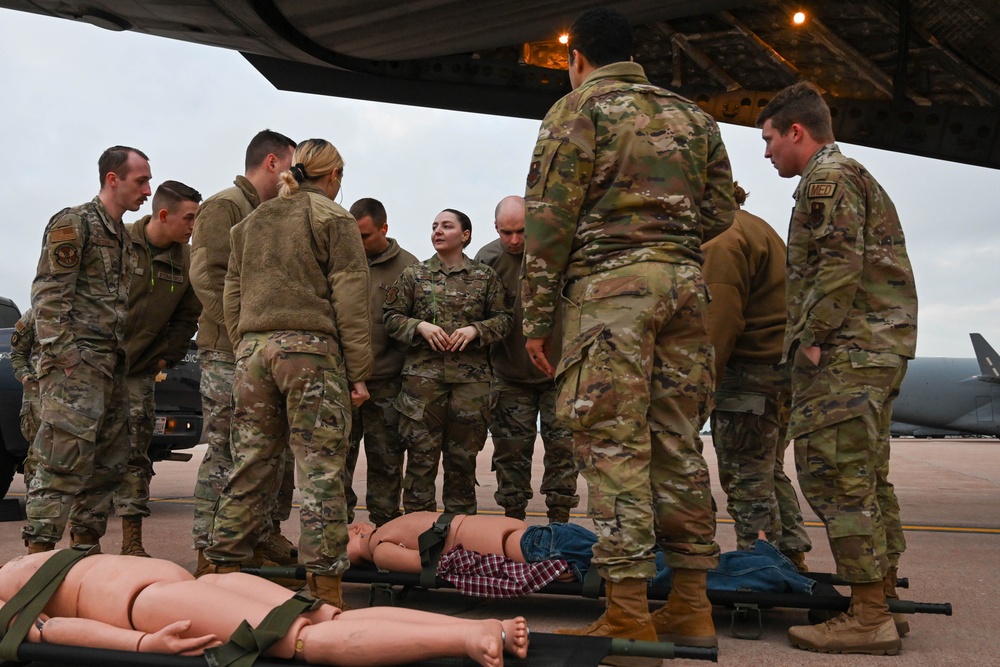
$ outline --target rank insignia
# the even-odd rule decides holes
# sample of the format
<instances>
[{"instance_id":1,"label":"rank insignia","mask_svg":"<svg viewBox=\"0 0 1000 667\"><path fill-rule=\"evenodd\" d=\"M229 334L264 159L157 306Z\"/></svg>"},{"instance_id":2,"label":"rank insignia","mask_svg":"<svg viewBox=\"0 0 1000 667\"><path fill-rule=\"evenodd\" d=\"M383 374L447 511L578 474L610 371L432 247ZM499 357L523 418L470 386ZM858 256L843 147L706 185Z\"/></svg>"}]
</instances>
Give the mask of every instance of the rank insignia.
<instances>
[{"instance_id":1,"label":"rank insignia","mask_svg":"<svg viewBox=\"0 0 1000 667\"><path fill-rule=\"evenodd\" d=\"M77 266L80 260L79 249L74 245L66 243L57 247L53 253L55 260L61 267L70 268Z\"/></svg>"},{"instance_id":2,"label":"rank insignia","mask_svg":"<svg viewBox=\"0 0 1000 667\"><path fill-rule=\"evenodd\" d=\"M527 177L527 187L532 188L539 183L541 173L541 160L534 160L531 164L528 176Z\"/></svg>"}]
</instances>

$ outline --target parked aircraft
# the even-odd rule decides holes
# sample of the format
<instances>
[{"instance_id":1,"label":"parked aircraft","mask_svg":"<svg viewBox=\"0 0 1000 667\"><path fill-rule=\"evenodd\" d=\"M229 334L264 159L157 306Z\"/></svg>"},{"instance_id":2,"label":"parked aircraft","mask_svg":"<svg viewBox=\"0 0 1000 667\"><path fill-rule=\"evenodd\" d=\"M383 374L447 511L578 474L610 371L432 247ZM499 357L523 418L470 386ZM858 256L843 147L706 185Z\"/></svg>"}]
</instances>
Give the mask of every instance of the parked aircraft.
<instances>
[{"instance_id":1,"label":"parked aircraft","mask_svg":"<svg viewBox=\"0 0 1000 667\"><path fill-rule=\"evenodd\" d=\"M1000 436L1000 356L980 334L974 333L970 335L977 358L918 358L911 361L899 395L894 404L891 431L894 436L907 435L919 437L935 437L977 435Z\"/></svg>"}]
</instances>

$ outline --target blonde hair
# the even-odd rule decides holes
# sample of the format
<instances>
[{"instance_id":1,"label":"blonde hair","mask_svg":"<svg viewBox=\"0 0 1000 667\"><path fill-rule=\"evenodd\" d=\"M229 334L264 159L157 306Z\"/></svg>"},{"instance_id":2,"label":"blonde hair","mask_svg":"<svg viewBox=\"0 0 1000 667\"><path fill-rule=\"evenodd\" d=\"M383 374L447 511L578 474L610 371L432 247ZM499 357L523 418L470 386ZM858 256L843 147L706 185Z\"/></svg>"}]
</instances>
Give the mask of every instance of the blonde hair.
<instances>
[{"instance_id":1,"label":"blonde hair","mask_svg":"<svg viewBox=\"0 0 1000 667\"><path fill-rule=\"evenodd\" d=\"M280 175L280 196L285 198L290 197L298 191L301 183L308 181L314 181L331 173L343 169L344 161L338 150L329 142L323 139L307 139L296 146L292 159L292 167Z\"/></svg>"}]
</instances>

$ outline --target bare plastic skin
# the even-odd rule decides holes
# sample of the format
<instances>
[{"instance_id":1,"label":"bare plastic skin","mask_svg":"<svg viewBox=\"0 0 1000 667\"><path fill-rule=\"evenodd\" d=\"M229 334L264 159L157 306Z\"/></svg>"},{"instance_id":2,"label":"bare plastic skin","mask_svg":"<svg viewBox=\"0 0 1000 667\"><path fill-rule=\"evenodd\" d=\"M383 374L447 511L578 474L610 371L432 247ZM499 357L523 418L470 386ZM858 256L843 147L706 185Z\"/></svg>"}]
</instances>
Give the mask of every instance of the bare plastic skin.
<instances>
[{"instance_id":1,"label":"bare plastic skin","mask_svg":"<svg viewBox=\"0 0 1000 667\"><path fill-rule=\"evenodd\" d=\"M264 579L241 573L207 575L197 579L175 563L159 559L100 554L86 557L75 564L44 609L41 627L32 626L27 641L120 650L195 655L227 641L244 619L256 627L271 610L291 598L292 592ZM527 655L528 631L524 618L472 620L407 609L383 607L344 611L325 604L313 611L298 616L284 637L265 654L271 657L299 659L310 664L367 667L446 657L467 657L486 667L502 667L504 652L522 658ZM0 568L0 607L17 592L55 551L19 556Z\"/></svg>"}]
</instances>

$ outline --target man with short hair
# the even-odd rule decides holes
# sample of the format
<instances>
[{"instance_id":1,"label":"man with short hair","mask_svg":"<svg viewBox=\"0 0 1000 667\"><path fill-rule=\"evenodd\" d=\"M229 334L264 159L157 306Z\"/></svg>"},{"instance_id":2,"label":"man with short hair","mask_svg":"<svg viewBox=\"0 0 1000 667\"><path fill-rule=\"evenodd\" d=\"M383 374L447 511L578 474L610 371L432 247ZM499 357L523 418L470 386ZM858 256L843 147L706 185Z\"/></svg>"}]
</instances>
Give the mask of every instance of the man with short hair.
<instances>
[{"instance_id":1,"label":"man with short hair","mask_svg":"<svg viewBox=\"0 0 1000 667\"><path fill-rule=\"evenodd\" d=\"M493 405L490 430L494 447L493 464L497 479L495 498L508 517L525 519L528 500L532 497L531 472L537 422L541 416L541 432L545 454L541 493L545 494L549 522L569 522L570 511L580 503L576 492L578 471L572 448L572 432L557 423L555 415L556 386L554 380L530 363L521 324L522 317L520 279L524 250L525 209L523 196L507 196L495 208L495 225L499 238L480 249L475 259L488 265L497 272L505 286L508 305L513 307L514 325L510 334L490 347L490 360L493 371L491 392Z\"/></svg>"},{"instance_id":2,"label":"man with short hair","mask_svg":"<svg viewBox=\"0 0 1000 667\"><path fill-rule=\"evenodd\" d=\"M252 139L246 150L245 176L237 176L233 186L208 198L200 208L196 217L191 254L191 282L203 308L198 325L197 342L201 367L201 389L207 449L199 470L196 484L193 534L194 546L198 553L198 574L204 573L209 564L203 555L213 529L214 510L233 465L230 441L235 363L232 344L228 334L223 308L223 290L230 254L230 230L262 203L278 195L279 175L290 168L295 142L283 135L270 130L262 130ZM289 516L293 483L294 465L285 465L285 474L276 481L275 491L276 499L270 522L264 522L265 530L272 529L269 534L258 536L260 545L268 547L268 556L286 564L293 562L292 546L280 533L280 522Z\"/></svg>"},{"instance_id":3,"label":"man with short hair","mask_svg":"<svg viewBox=\"0 0 1000 667\"><path fill-rule=\"evenodd\" d=\"M374 363L372 374L366 382L370 398L359 407L352 407L352 427L346 468L345 494L348 506L348 523L352 522L357 499L351 485L363 436L367 463L367 485L366 502L370 520L377 527L400 515L401 490L405 449L398 430L399 415L392 403L401 389L401 373L404 356L397 343L386 333L383 321L383 306L388 291L405 268L419 262L415 256L400 247L396 240L386 236L388 231L387 216L384 205L374 198L363 198L351 205L350 212L357 221L370 272L370 292L371 340Z\"/></svg>"},{"instance_id":4,"label":"man with short hair","mask_svg":"<svg viewBox=\"0 0 1000 667\"><path fill-rule=\"evenodd\" d=\"M861 164L842 155L834 139L830 109L815 86L804 81L778 92L756 119L766 145L765 154L783 178L800 177L789 231L786 282L788 315L783 354L792 364L792 409L788 436L794 439L797 473L803 494L826 527L838 574L852 586L851 609L825 624L792 627L787 636L798 648L831 653L896 654L908 626L888 612L886 599L895 596L895 573L905 545L894 489L887 479L889 464L889 428L892 404L915 350L917 329L917 293L900 220L888 194Z\"/></svg>"},{"instance_id":5,"label":"man with short hair","mask_svg":"<svg viewBox=\"0 0 1000 667\"><path fill-rule=\"evenodd\" d=\"M713 355L704 324L708 295L701 273L701 244L731 226L735 206L730 163L717 123L695 103L649 83L641 66L632 61L632 30L626 17L613 9L597 8L582 13L569 31L569 78L574 90L554 105L542 123L527 180L526 248L522 298L526 347L534 363L550 375L554 371L547 357L558 306L563 329L561 358L555 373L559 387L557 415L574 433L575 454L589 488L589 511L598 536L593 561L608 584L605 615L578 633L705 646L717 645L706 589L706 573L719 562L709 475L698 433L707 416L713 388ZM653 546L658 543L675 574L667 605L650 617L645 582L655 574Z\"/></svg>"},{"instance_id":6,"label":"man with short hair","mask_svg":"<svg viewBox=\"0 0 1000 667\"><path fill-rule=\"evenodd\" d=\"M129 366L127 381L132 429L131 444L125 476L114 497L115 512L122 518L122 555L149 557L142 545L142 519L149 515L149 485L153 472L148 452L156 420L154 394L157 375L178 364L188 351L191 338L196 331L201 305L190 283L190 239L202 194L179 181L168 180L159 185L152 198L153 213L127 226L138 261L131 283L126 331L126 348Z\"/></svg>"},{"instance_id":7,"label":"man with short hair","mask_svg":"<svg viewBox=\"0 0 1000 667\"><path fill-rule=\"evenodd\" d=\"M51 550L61 538L72 506L75 518L70 537L72 544L96 545L105 532L112 496L123 477L128 450L128 399L125 379L127 368L125 341L129 288L136 257L122 219L124 212L138 210L150 194L151 175L148 159L139 149L116 145L104 151L98 162L101 190L91 202L57 212L44 231L41 255L30 295L40 353L38 363L41 426L32 446L37 468L27 491L27 524L22 533L30 553Z\"/></svg>"}]
</instances>

